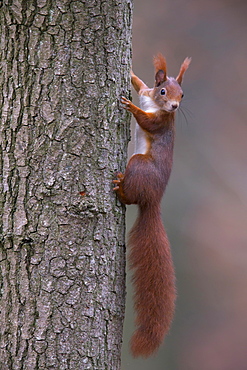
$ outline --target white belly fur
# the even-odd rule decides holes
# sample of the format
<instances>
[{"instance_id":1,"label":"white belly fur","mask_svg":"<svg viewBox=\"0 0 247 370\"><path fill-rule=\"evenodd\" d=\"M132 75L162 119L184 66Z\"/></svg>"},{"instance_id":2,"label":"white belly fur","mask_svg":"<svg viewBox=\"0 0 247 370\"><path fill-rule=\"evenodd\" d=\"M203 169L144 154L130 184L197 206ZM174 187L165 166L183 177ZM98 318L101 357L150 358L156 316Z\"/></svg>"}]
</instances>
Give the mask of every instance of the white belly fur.
<instances>
[{"instance_id":1,"label":"white belly fur","mask_svg":"<svg viewBox=\"0 0 247 370\"><path fill-rule=\"evenodd\" d=\"M135 153L133 154L145 154L147 151L147 142L148 142L145 131L140 127L138 123L136 123L135 136ZM145 111L148 112L156 112L159 108L153 101L150 97L144 95L140 95L140 108Z\"/></svg>"}]
</instances>

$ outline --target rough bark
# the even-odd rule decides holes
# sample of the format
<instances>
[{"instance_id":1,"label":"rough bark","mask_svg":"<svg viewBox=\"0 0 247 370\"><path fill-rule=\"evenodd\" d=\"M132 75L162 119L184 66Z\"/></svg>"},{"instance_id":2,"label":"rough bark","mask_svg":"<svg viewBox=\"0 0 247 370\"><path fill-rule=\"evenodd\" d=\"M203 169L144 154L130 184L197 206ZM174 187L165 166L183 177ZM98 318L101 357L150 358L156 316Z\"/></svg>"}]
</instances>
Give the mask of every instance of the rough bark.
<instances>
[{"instance_id":1,"label":"rough bark","mask_svg":"<svg viewBox=\"0 0 247 370\"><path fill-rule=\"evenodd\" d=\"M131 0L86 0L82 1L50 0L5 0L0 8L1 68L0 83L0 255L0 366L2 370L33 369L119 369L125 296L124 209L116 198L111 184L115 171L123 169L126 158L126 147L129 135L127 114L119 107L119 96L129 94L130 40L132 9Z\"/></svg>"}]
</instances>

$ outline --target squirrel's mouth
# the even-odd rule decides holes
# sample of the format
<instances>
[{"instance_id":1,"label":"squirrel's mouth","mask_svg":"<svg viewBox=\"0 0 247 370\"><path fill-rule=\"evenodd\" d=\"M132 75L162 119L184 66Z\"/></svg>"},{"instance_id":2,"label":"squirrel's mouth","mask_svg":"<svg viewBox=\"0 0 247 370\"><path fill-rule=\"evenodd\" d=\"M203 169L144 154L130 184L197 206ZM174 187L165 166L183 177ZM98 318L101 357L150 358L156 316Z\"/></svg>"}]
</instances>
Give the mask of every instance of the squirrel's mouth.
<instances>
[{"instance_id":1,"label":"squirrel's mouth","mask_svg":"<svg viewBox=\"0 0 247 370\"><path fill-rule=\"evenodd\" d=\"M179 106L175 107L167 108L164 108L165 111L170 112L168 113L175 112L178 108Z\"/></svg>"},{"instance_id":2,"label":"squirrel's mouth","mask_svg":"<svg viewBox=\"0 0 247 370\"><path fill-rule=\"evenodd\" d=\"M163 109L164 110L171 113L171 112L175 112L179 107L179 102L173 101L171 102L166 102L168 103L164 104Z\"/></svg>"}]
</instances>

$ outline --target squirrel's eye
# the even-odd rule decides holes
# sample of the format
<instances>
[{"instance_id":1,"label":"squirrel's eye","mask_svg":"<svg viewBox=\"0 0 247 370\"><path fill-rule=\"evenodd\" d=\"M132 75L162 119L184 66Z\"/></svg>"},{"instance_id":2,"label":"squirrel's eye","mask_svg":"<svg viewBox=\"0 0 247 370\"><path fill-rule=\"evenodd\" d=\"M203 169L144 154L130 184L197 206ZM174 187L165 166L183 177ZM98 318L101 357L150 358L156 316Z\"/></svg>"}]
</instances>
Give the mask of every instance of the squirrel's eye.
<instances>
[{"instance_id":1,"label":"squirrel's eye","mask_svg":"<svg viewBox=\"0 0 247 370\"><path fill-rule=\"evenodd\" d=\"M181 98L185 97L184 96L184 94L182 94Z\"/></svg>"},{"instance_id":2,"label":"squirrel's eye","mask_svg":"<svg viewBox=\"0 0 247 370\"><path fill-rule=\"evenodd\" d=\"M166 90L164 88L162 89L161 89L160 93L161 95L165 95L166 94Z\"/></svg>"}]
</instances>

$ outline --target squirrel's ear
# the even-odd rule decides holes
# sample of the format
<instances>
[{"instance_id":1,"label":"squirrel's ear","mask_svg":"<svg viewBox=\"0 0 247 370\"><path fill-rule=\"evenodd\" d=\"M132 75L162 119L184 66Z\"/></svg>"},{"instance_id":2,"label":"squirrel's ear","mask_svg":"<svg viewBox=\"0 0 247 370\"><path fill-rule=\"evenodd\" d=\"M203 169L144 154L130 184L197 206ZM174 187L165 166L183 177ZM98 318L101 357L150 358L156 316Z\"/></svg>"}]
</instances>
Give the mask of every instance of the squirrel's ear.
<instances>
[{"instance_id":1,"label":"squirrel's ear","mask_svg":"<svg viewBox=\"0 0 247 370\"><path fill-rule=\"evenodd\" d=\"M166 81L166 75L164 71L162 70L160 70L156 73L155 78L155 86L157 87L162 83Z\"/></svg>"},{"instance_id":2,"label":"squirrel's ear","mask_svg":"<svg viewBox=\"0 0 247 370\"><path fill-rule=\"evenodd\" d=\"M192 59L187 57L182 64L178 75L176 79L179 84L181 85L183 78L183 76L185 72L188 68L190 64L191 60Z\"/></svg>"},{"instance_id":3,"label":"squirrel's ear","mask_svg":"<svg viewBox=\"0 0 247 370\"><path fill-rule=\"evenodd\" d=\"M155 86L159 86L162 83L166 81L166 69L167 71L166 64L166 60L162 54L160 53L159 53L154 57L153 61L155 69L156 74L155 77Z\"/></svg>"}]
</instances>

